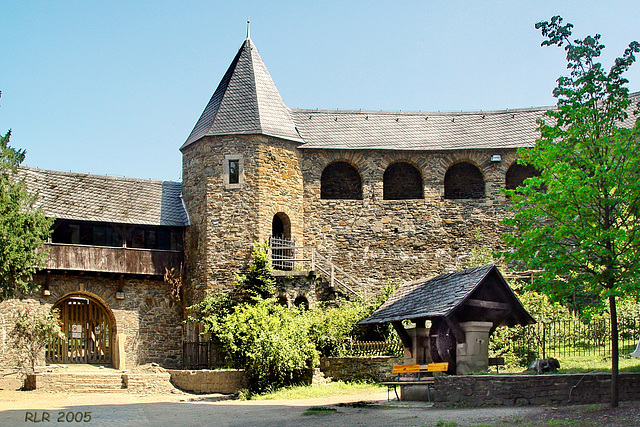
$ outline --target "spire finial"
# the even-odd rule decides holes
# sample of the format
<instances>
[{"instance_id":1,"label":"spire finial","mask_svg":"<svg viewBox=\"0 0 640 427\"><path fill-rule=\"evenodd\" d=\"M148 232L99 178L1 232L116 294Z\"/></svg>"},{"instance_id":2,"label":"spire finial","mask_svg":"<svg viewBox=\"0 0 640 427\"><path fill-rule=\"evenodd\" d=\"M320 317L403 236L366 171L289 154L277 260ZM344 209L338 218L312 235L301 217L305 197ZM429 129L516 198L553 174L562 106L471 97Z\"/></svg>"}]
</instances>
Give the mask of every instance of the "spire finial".
<instances>
[{"instance_id":1,"label":"spire finial","mask_svg":"<svg viewBox=\"0 0 640 427\"><path fill-rule=\"evenodd\" d=\"M247 34L246 38L249 39L250 37L250 20L248 16L247 21Z\"/></svg>"}]
</instances>

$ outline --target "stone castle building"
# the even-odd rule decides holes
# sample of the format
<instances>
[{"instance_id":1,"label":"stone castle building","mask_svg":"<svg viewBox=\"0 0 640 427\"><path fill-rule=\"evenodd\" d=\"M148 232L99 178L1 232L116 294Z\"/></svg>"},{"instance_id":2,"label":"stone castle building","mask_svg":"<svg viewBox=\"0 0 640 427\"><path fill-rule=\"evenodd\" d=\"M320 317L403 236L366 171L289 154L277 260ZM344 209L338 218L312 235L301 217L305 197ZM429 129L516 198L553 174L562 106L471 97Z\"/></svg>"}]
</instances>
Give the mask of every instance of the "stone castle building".
<instances>
[{"instance_id":1,"label":"stone castle building","mask_svg":"<svg viewBox=\"0 0 640 427\"><path fill-rule=\"evenodd\" d=\"M500 249L501 220L507 214L508 202L501 190L514 187L536 171L517 164L517 149L535 144L537 120L547 108L457 113L348 111L291 109L284 104L252 41L247 37L186 141L180 148L183 156L183 183L161 182L22 168L21 173L47 216L56 217L47 264L34 279L43 287L34 294L0 302L0 368L14 364L10 338L13 319L30 303L60 308L69 342L47 352L49 362L110 364L120 368L155 362L165 367L181 367L184 308L200 300L208 290L231 287L234 275L246 267L253 244L276 236L282 247L273 250L274 264L280 271L280 299L288 304L310 304L338 290L369 296L385 284L459 270L475 248ZM181 296L177 285L183 277Z\"/></svg>"}]
</instances>

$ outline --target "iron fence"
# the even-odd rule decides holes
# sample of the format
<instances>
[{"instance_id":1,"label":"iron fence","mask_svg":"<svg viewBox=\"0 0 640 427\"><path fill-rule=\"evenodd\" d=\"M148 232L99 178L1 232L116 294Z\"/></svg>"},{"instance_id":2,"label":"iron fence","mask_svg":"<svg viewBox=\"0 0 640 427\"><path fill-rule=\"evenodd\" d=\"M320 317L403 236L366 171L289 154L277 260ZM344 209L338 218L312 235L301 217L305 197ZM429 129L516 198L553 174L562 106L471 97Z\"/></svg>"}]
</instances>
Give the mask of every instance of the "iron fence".
<instances>
[{"instance_id":1,"label":"iron fence","mask_svg":"<svg viewBox=\"0 0 640 427\"><path fill-rule=\"evenodd\" d=\"M610 356L612 351L610 335L610 318L599 318L588 321L577 319L550 321L540 321L535 324L524 327L514 343L518 348L527 350L532 354L536 354L538 358L585 356ZM631 353L637 345L640 332L640 322L636 319L622 318L618 320L619 336L619 351L621 355Z\"/></svg>"},{"instance_id":2,"label":"iron fence","mask_svg":"<svg viewBox=\"0 0 640 427\"><path fill-rule=\"evenodd\" d=\"M527 353L535 358L586 356L602 357L611 356L610 319L600 318L588 322L578 319L563 320L548 322L543 321L524 327L516 327L509 330L511 336L498 338L499 334L492 335L491 340L501 339L509 342L507 352ZM216 341L190 342L184 341L183 346L183 369L213 369L227 366L227 362L220 351L220 344ZM343 344L340 354L344 356L400 356L404 353L401 341L348 341ZM619 322L619 350L621 355L631 353L636 347L640 333L640 323L639 319L621 318Z\"/></svg>"}]
</instances>

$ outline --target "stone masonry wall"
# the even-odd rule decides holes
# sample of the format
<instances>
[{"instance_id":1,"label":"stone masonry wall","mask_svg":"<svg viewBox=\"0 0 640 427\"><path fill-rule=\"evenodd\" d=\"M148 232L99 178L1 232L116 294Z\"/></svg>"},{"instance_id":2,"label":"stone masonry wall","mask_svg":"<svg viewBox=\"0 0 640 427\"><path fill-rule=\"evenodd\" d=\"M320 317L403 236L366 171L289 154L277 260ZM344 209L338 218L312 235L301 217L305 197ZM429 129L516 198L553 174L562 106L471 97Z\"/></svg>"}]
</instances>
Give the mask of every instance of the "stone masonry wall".
<instances>
[{"instance_id":1,"label":"stone masonry wall","mask_svg":"<svg viewBox=\"0 0 640 427\"><path fill-rule=\"evenodd\" d=\"M266 240L271 234L271 222L275 214L283 214L289 220L292 238L300 245L309 245L365 285L365 294L374 293L388 282L399 282L463 269L474 251L481 248L491 251L502 249L500 221L508 214L508 202L503 194L507 169L517 160L516 151L508 149L490 150L410 151L378 150L320 150L297 148L293 143L261 135L233 135L204 138L183 150L183 194L191 222L186 238L187 282L187 305L200 300L208 289L228 288L235 275L247 266L252 242ZM325 167L335 161L343 161L355 166L362 178L363 200L324 200L320 198L321 176ZM408 200L383 200L383 175L388 166L398 161L407 162L417 168L422 175L424 198ZM477 199L444 200L444 179L448 168L459 162L469 162L481 170L485 185L485 197ZM229 154L243 158L243 183L236 188L224 187L224 160ZM492 162L491 157L496 154L501 156L501 162Z\"/></svg>"},{"instance_id":2,"label":"stone masonry wall","mask_svg":"<svg viewBox=\"0 0 640 427\"><path fill-rule=\"evenodd\" d=\"M333 259L335 263L374 291L389 281L399 282L463 269L473 249L487 248L492 251L502 248L500 220L507 215L508 203L501 191L505 186L505 176L508 168L518 158L514 150L464 150L441 152L404 152L373 150L364 151L328 150L304 150L303 171L305 190L305 242L316 247L326 257ZM323 169L333 161L345 161L356 167L362 176L363 200L320 200L320 180ZM404 161L416 166L423 176L424 199L406 200L383 200L383 175L387 166L397 161ZM477 166L483 174L485 183L485 197L480 199L444 200L444 176L450 166L463 160ZM492 154L501 154L502 162L490 162Z\"/></svg>"},{"instance_id":3,"label":"stone masonry wall","mask_svg":"<svg viewBox=\"0 0 640 427\"><path fill-rule=\"evenodd\" d=\"M233 394L247 387L247 381L243 370L170 370L171 377L171 381L174 385L182 390L198 393L210 393Z\"/></svg>"},{"instance_id":4,"label":"stone masonry wall","mask_svg":"<svg viewBox=\"0 0 640 427\"><path fill-rule=\"evenodd\" d=\"M42 290L25 297L0 302L0 366L6 367L15 366L15 356L11 352L12 343L9 336L14 320L22 310L31 304L43 304L51 308L67 295L90 295L103 303L112 314L115 319L117 333L126 335L125 344L126 367L130 368L139 365L154 362L164 367L181 367L182 337L182 307L169 297L170 293L168 285L161 280L145 279L124 279L124 300L115 299L117 284L117 278L85 276L52 275L50 282L50 296L44 296ZM34 279L37 283L44 284L44 276L38 275Z\"/></svg>"},{"instance_id":5,"label":"stone masonry wall","mask_svg":"<svg viewBox=\"0 0 640 427\"><path fill-rule=\"evenodd\" d=\"M610 374L595 373L591 374L529 375L445 376L435 377L435 406L443 407L452 406L503 406L584 404L608 402L610 398ZM640 401L640 373L619 373L619 396L621 401Z\"/></svg>"},{"instance_id":6,"label":"stone masonry wall","mask_svg":"<svg viewBox=\"0 0 640 427\"><path fill-rule=\"evenodd\" d=\"M190 217L191 225L187 231L186 243L186 257L188 268L187 304L191 304L200 300L209 289L228 288L233 282L234 274L241 272L248 262L253 241L265 241L271 234L273 217L277 212L286 215L291 222L291 237L299 241L303 239L303 196L300 163L294 144L265 136L251 135L208 137L186 148L183 153L183 197ZM224 162L227 155L240 156L243 161L242 184L231 188L224 183Z\"/></svg>"},{"instance_id":7,"label":"stone masonry wall","mask_svg":"<svg viewBox=\"0 0 640 427\"><path fill-rule=\"evenodd\" d=\"M360 380L370 380L379 381L390 376L394 365L403 364L403 357L379 356L377 357L331 357L321 358L320 363L320 368L325 377L330 377L335 380L349 381Z\"/></svg>"}]
</instances>

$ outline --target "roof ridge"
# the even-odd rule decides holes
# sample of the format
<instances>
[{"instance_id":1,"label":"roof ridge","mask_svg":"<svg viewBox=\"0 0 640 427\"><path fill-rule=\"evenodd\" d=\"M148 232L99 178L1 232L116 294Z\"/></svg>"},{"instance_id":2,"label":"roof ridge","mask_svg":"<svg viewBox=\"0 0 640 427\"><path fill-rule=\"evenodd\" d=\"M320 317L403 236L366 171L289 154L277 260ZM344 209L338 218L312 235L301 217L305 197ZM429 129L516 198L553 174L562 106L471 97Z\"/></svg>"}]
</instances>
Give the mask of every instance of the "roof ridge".
<instances>
[{"instance_id":1,"label":"roof ridge","mask_svg":"<svg viewBox=\"0 0 640 427\"><path fill-rule=\"evenodd\" d=\"M382 110L347 110L311 109L289 108L293 113L322 114L354 114L377 115L392 115L415 116L423 116L428 115L445 116L449 117L453 115L456 116L494 115L501 114L513 114L519 112L532 112L547 111L555 106L542 106L540 107L529 107L512 109L496 110L452 111L404 111Z\"/></svg>"},{"instance_id":2,"label":"roof ridge","mask_svg":"<svg viewBox=\"0 0 640 427\"><path fill-rule=\"evenodd\" d=\"M170 181L150 179L138 178L122 176L107 175L87 173L83 172L63 171L54 170L28 166L26 165L20 165L19 169L35 172L38 172L50 174L72 176L86 176L94 178L125 181L151 183L170 183L182 185L181 181Z\"/></svg>"}]
</instances>

